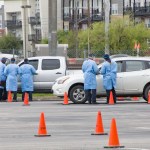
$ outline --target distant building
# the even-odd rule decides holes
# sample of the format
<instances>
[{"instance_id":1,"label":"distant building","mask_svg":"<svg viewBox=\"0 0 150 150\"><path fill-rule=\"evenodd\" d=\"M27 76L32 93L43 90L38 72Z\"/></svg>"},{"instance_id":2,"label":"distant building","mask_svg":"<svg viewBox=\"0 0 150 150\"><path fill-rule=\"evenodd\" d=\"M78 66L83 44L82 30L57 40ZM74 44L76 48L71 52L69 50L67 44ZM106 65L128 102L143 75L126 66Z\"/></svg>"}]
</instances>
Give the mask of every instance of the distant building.
<instances>
[{"instance_id":1,"label":"distant building","mask_svg":"<svg viewBox=\"0 0 150 150\"><path fill-rule=\"evenodd\" d=\"M63 13L62 11L63 17L63 29L66 30L74 29L76 26L77 23L78 28L82 29L86 29L88 26L88 18L90 18L90 23L101 21L104 21L105 15L105 0L89 0L89 8L88 5L88 0L63 0ZM118 17L122 17L125 15L127 15L137 23L143 21L147 27L150 27L150 0L110 0L110 19L112 19Z\"/></svg>"},{"instance_id":2,"label":"distant building","mask_svg":"<svg viewBox=\"0 0 150 150\"><path fill-rule=\"evenodd\" d=\"M4 14L4 5L0 5L0 36L1 38L4 34L5 36L5 27Z\"/></svg>"},{"instance_id":3,"label":"distant building","mask_svg":"<svg viewBox=\"0 0 150 150\"><path fill-rule=\"evenodd\" d=\"M24 49L26 49L28 56L34 56L36 51L35 44L39 43L40 39L49 38L49 33L48 10L48 0L4 0L5 11L4 15L5 19L5 26L6 33L11 33L18 37L24 41ZM88 4L88 0L57 0L57 30L62 30L83 29L83 30L87 29L89 22L91 23L95 22L104 21L105 15L105 0L89 0L89 6ZM110 20L118 17L122 17L127 14L136 23L143 21L147 27L150 27L150 0L110 0ZM4 27L4 25L0 22L0 26ZM0 20L4 17L0 15ZM30 6L30 8L26 7ZM0 11L1 13L1 8Z\"/></svg>"},{"instance_id":4,"label":"distant building","mask_svg":"<svg viewBox=\"0 0 150 150\"><path fill-rule=\"evenodd\" d=\"M48 28L48 0L14 0L12 1L4 1L5 9L5 15L6 29L6 33L11 33L15 35L17 37L24 41L24 50L25 48L27 52L24 51L24 56L26 52L27 54L25 55L30 56L34 56L35 54L36 49L35 48L35 44L39 42L42 39L47 38L49 37ZM61 10L61 0L56 0L58 1L57 5L58 11L57 18L58 26L57 24L57 29L63 29L62 23ZM29 7L30 5L30 8L26 8Z\"/></svg>"}]
</instances>

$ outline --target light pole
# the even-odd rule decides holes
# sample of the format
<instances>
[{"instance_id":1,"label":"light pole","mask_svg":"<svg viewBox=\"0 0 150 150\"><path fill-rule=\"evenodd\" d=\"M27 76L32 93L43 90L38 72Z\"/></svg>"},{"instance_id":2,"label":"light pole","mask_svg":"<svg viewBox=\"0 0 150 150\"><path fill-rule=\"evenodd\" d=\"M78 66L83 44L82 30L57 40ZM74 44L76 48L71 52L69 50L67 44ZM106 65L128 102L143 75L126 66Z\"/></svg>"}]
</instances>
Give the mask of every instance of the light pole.
<instances>
[{"instance_id":1,"label":"light pole","mask_svg":"<svg viewBox=\"0 0 150 150\"><path fill-rule=\"evenodd\" d=\"M110 15L110 0L105 0L105 54L109 54L110 53L109 48L109 27L110 17L109 19Z\"/></svg>"},{"instance_id":2,"label":"light pole","mask_svg":"<svg viewBox=\"0 0 150 150\"><path fill-rule=\"evenodd\" d=\"M77 5L77 0L75 2L75 29L76 33L75 31L76 40L75 38L76 43L75 41L76 53L76 59L78 56L78 22L77 18L78 20L77 14L78 10Z\"/></svg>"},{"instance_id":3,"label":"light pole","mask_svg":"<svg viewBox=\"0 0 150 150\"><path fill-rule=\"evenodd\" d=\"M49 13L48 11L49 15L48 19L49 21L48 20L49 25L49 55L52 56L56 56L57 54L57 0L49 0L49 7L48 5L49 9Z\"/></svg>"},{"instance_id":4,"label":"light pole","mask_svg":"<svg viewBox=\"0 0 150 150\"><path fill-rule=\"evenodd\" d=\"M90 14L90 0L88 0L88 56L90 53L90 30L89 32L90 28L91 21Z\"/></svg>"},{"instance_id":5,"label":"light pole","mask_svg":"<svg viewBox=\"0 0 150 150\"><path fill-rule=\"evenodd\" d=\"M29 5L24 5L20 7L23 9L23 14L24 18L23 16L24 24L24 38L23 42L24 48L24 58L27 58L27 54L26 43L26 8L31 8L31 6Z\"/></svg>"}]
</instances>

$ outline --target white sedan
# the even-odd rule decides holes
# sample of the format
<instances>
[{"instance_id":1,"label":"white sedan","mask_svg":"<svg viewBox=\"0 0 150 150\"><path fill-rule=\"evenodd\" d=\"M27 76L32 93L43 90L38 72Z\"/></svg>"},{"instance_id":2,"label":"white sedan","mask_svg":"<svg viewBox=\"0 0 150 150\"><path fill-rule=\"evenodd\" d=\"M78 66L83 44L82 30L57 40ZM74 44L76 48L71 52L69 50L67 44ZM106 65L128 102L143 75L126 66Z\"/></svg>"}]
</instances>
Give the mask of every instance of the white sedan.
<instances>
[{"instance_id":1,"label":"white sedan","mask_svg":"<svg viewBox=\"0 0 150 150\"><path fill-rule=\"evenodd\" d=\"M142 57L119 57L112 59L117 62L118 67L117 78L117 86L116 90L117 96L125 96L123 97L132 96L142 96L147 102L148 97L148 93L150 90L150 58ZM63 97L65 92L67 92L69 97L72 102L77 103L84 103L86 102L84 90L84 79L83 74L73 74L75 75L70 75L61 77L56 80L52 88L54 96L55 95L61 97ZM100 74L96 76L97 82L97 97L102 97L106 96L106 93L104 88L103 87L103 78ZM97 67L101 68L102 63Z\"/></svg>"}]
</instances>

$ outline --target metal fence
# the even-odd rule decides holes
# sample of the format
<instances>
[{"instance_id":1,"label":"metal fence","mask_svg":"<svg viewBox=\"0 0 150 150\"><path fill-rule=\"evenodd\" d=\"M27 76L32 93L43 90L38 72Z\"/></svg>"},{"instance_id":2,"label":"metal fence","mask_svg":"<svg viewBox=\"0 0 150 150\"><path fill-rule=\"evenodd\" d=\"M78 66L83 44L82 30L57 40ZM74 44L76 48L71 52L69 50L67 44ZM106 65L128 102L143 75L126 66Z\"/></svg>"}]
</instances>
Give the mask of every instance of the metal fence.
<instances>
[{"instance_id":1,"label":"metal fence","mask_svg":"<svg viewBox=\"0 0 150 150\"><path fill-rule=\"evenodd\" d=\"M126 54L132 56L150 56L150 50L144 51L143 50L139 50L139 54L136 50L110 50L110 55L122 54ZM67 56L70 58L87 58L88 54L88 50L77 50L77 51L74 49L68 49L67 52ZM92 50L89 52L94 54L96 58L100 58L105 54L105 50Z\"/></svg>"}]
</instances>

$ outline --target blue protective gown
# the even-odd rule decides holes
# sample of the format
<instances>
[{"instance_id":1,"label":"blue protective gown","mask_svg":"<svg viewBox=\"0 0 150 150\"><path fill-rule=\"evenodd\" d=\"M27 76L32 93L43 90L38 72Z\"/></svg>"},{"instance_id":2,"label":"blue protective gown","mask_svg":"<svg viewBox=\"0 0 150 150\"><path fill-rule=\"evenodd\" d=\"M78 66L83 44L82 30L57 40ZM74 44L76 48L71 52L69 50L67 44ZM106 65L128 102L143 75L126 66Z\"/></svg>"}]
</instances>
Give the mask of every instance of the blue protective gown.
<instances>
[{"instance_id":1,"label":"blue protective gown","mask_svg":"<svg viewBox=\"0 0 150 150\"><path fill-rule=\"evenodd\" d=\"M117 70L117 63L115 61L111 61L111 63L110 63L106 61L103 63L101 70L100 71L100 72L103 76L103 85L106 90L110 90L114 88L112 87L116 88L116 84Z\"/></svg>"},{"instance_id":2,"label":"blue protective gown","mask_svg":"<svg viewBox=\"0 0 150 150\"><path fill-rule=\"evenodd\" d=\"M85 90L90 89L96 89L97 84L96 79L96 75L98 72L98 68L96 62L90 59L86 60L85 60L82 66L82 70L84 74L84 88Z\"/></svg>"},{"instance_id":3,"label":"blue protective gown","mask_svg":"<svg viewBox=\"0 0 150 150\"><path fill-rule=\"evenodd\" d=\"M6 84L6 90L9 91L17 91L17 86L18 88L17 81L17 74L18 76L20 72L19 69L18 65L14 64L10 64L7 66L6 67L4 71L4 73L7 77Z\"/></svg>"},{"instance_id":4,"label":"blue protective gown","mask_svg":"<svg viewBox=\"0 0 150 150\"><path fill-rule=\"evenodd\" d=\"M36 70L35 69L32 65L28 64L25 64L21 66L20 69L21 82L22 92L31 91L33 91L33 75L37 74L36 73Z\"/></svg>"},{"instance_id":5,"label":"blue protective gown","mask_svg":"<svg viewBox=\"0 0 150 150\"><path fill-rule=\"evenodd\" d=\"M4 72L6 65L1 62L0 63L0 82L3 81L7 80L6 79L6 75L5 77ZM3 89L3 86L0 86L1 89Z\"/></svg>"}]
</instances>

